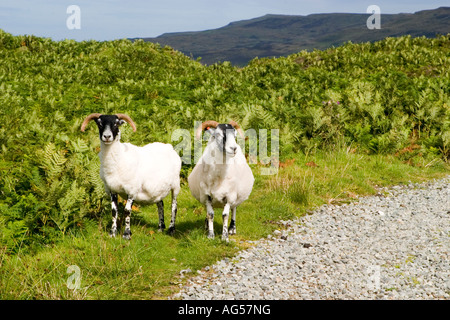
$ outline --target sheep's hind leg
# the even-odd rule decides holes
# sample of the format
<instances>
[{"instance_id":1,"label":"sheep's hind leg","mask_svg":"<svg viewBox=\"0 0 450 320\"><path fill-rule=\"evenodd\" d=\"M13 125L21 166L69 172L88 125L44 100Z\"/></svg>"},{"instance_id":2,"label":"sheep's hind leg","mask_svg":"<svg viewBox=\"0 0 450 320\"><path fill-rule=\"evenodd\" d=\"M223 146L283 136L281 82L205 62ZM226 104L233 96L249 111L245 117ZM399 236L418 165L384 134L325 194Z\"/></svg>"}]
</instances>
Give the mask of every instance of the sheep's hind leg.
<instances>
[{"instance_id":1,"label":"sheep's hind leg","mask_svg":"<svg viewBox=\"0 0 450 320\"><path fill-rule=\"evenodd\" d=\"M157 203L158 212L159 220L158 229L161 233L165 228L164 217L164 204L162 200L158 202Z\"/></svg>"},{"instance_id":2,"label":"sheep's hind leg","mask_svg":"<svg viewBox=\"0 0 450 320\"><path fill-rule=\"evenodd\" d=\"M130 228L130 218L132 210L132 205L134 200L132 198L128 198L128 200L127 200L124 213L125 217L125 230L122 237L126 240L131 240L131 236L132 234Z\"/></svg>"},{"instance_id":3,"label":"sheep's hind leg","mask_svg":"<svg viewBox=\"0 0 450 320\"><path fill-rule=\"evenodd\" d=\"M236 208L235 206L232 210L232 216L228 232L231 235L236 234Z\"/></svg>"},{"instance_id":4,"label":"sheep's hind leg","mask_svg":"<svg viewBox=\"0 0 450 320\"><path fill-rule=\"evenodd\" d=\"M110 234L111 237L115 237L117 232L117 227L118 207L118 198L117 194L111 193L110 195L111 199L112 215L112 225L111 229Z\"/></svg>"},{"instance_id":5,"label":"sheep's hind leg","mask_svg":"<svg viewBox=\"0 0 450 320\"><path fill-rule=\"evenodd\" d=\"M169 227L168 233L171 235L174 235L175 231L175 223L177 211L177 193L176 195L172 189L172 196L171 215L171 221Z\"/></svg>"},{"instance_id":6,"label":"sheep's hind leg","mask_svg":"<svg viewBox=\"0 0 450 320\"><path fill-rule=\"evenodd\" d=\"M208 237L209 239L213 239L214 237L214 229L213 225L214 217L214 211L212 205L212 200L210 196L208 196L206 203L207 216L206 221L208 232Z\"/></svg>"}]
</instances>

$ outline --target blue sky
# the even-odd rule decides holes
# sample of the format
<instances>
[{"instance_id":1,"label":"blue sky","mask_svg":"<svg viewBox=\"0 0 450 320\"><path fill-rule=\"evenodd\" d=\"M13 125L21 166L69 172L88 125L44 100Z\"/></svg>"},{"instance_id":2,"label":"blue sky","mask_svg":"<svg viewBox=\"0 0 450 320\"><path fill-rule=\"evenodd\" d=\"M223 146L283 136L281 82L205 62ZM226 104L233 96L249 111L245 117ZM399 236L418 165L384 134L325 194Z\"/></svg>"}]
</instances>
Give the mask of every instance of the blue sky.
<instances>
[{"instance_id":1,"label":"blue sky","mask_svg":"<svg viewBox=\"0 0 450 320\"><path fill-rule=\"evenodd\" d=\"M0 28L15 35L24 34L32 34L43 37L49 37L55 40L67 39L74 39L78 41L91 39L100 40L107 40L138 37L154 37L166 32L195 31L218 28L228 24L229 22L257 17L270 13L275 14L307 15L313 13L329 13L334 12L365 13L369 5L379 5L382 14L397 13L412 13L417 11L436 8L442 6L449 6L449 1L433 0L424 1L410 0L395 1L391 0L344 0L340 1L324 0L190 0L70 0L0 0ZM80 29L68 29L66 22L70 15L66 12L69 5L77 5L80 9Z\"/></svg>"}]
</instances>

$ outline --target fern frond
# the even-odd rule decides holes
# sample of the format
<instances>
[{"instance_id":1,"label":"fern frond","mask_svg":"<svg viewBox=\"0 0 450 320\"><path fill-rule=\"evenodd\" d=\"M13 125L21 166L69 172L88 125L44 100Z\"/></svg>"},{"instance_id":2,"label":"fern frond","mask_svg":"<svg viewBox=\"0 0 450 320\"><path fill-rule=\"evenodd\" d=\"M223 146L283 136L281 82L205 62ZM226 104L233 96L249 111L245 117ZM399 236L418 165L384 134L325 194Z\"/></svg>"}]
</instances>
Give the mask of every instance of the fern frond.
<instances>
[{"instance_id":1,"label":"fern frond","mask_svg":"<svg viewBox=\"0 0 450 320\"><path fill-rule=\"evenodd\" d=\"M37 152L42 156L41 165L40 167L45 170L46 173L49 178L53 178L57 176L61 173L64 168L63 167L67 160L65 156L65 151L57 151L55 145L52 143L48 143L44 148L43 152Z\"/></svg>"}]
</instances>

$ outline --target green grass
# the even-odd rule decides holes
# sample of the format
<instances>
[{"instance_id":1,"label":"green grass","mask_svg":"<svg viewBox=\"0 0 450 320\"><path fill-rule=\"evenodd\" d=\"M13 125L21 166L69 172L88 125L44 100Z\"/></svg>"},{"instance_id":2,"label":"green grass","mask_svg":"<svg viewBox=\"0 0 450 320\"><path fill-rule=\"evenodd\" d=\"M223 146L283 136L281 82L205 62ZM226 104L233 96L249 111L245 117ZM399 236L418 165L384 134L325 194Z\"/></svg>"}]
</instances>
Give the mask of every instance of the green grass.
<instances>
[{"instance_id":1,"label":"green grass","mask_svg":"<svg viewBox=\"0 0 450 320\"><path fill-rule=\"evenodd\" d=\"M216 240L208 240L204 229L205 210L190 194L188 187L184 182L180 193L176 233L174 237L157 231L157 215L155 206L140 207L133 215L132 222L133 239L127 242L119 237L113 239L108 236L109 216L102 216L100 221L88 223L82 232L68 232L59 243L43 247L33 254L28 253L7 254L3 251L0 256L0 299L165 299L177 289L186 279L180 277L180 270L192 269L188 276L195 275L197 271L225 257L231 257L241 250L249 246L248 240L256 240L266 236L281 226L277 221L303 216L307 211L326 203L344 203L356 200L356 195L368 195L376 193L377 187L439 178L449 174L448 166L443 161L416 157L414 166L392 156L353 153L350 148L341 148L334 151L317 151L312 154L293 154L283 160L277 175L260 176L260 166L252 166L255 176L255 186L250 198L237 209L237 233L228 244L221 241L220 236L222 225L221 214L216 214L215 223ZM81 286L78 290L68 289L67 282L70 276L66 269L72 265L79 266L81 273ZM170 217L166 213L166 222Z\"/></svg>"}]
</instances>

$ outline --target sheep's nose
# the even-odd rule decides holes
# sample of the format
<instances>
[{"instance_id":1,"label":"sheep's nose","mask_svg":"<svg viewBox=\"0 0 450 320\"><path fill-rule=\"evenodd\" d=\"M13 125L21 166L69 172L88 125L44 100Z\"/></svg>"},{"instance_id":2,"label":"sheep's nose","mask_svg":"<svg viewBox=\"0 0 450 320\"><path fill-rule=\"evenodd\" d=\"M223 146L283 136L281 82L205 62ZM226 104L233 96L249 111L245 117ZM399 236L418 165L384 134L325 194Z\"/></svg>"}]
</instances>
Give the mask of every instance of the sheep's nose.
<instances>
[{"instance_id":1,"label":"sheep's nose","mask_svg":"<svg viewBox=\"0 0 450 320\"><path fill-rule=\"evenodd\" d=\"M231 150L234 152L232 153L236 153L237 147L231 147Z\"/></svg>"},{"instance_id":2,"label":"sheep's nose","mask_svg":"<svg viewBox=\"0 0 450 320\"><path fill-rule=\"evenodd\" d=\"M104 134L103 137L105 140L109 140L111 137L111 135L109 134Z\"/></svg>"}]
</instances>

